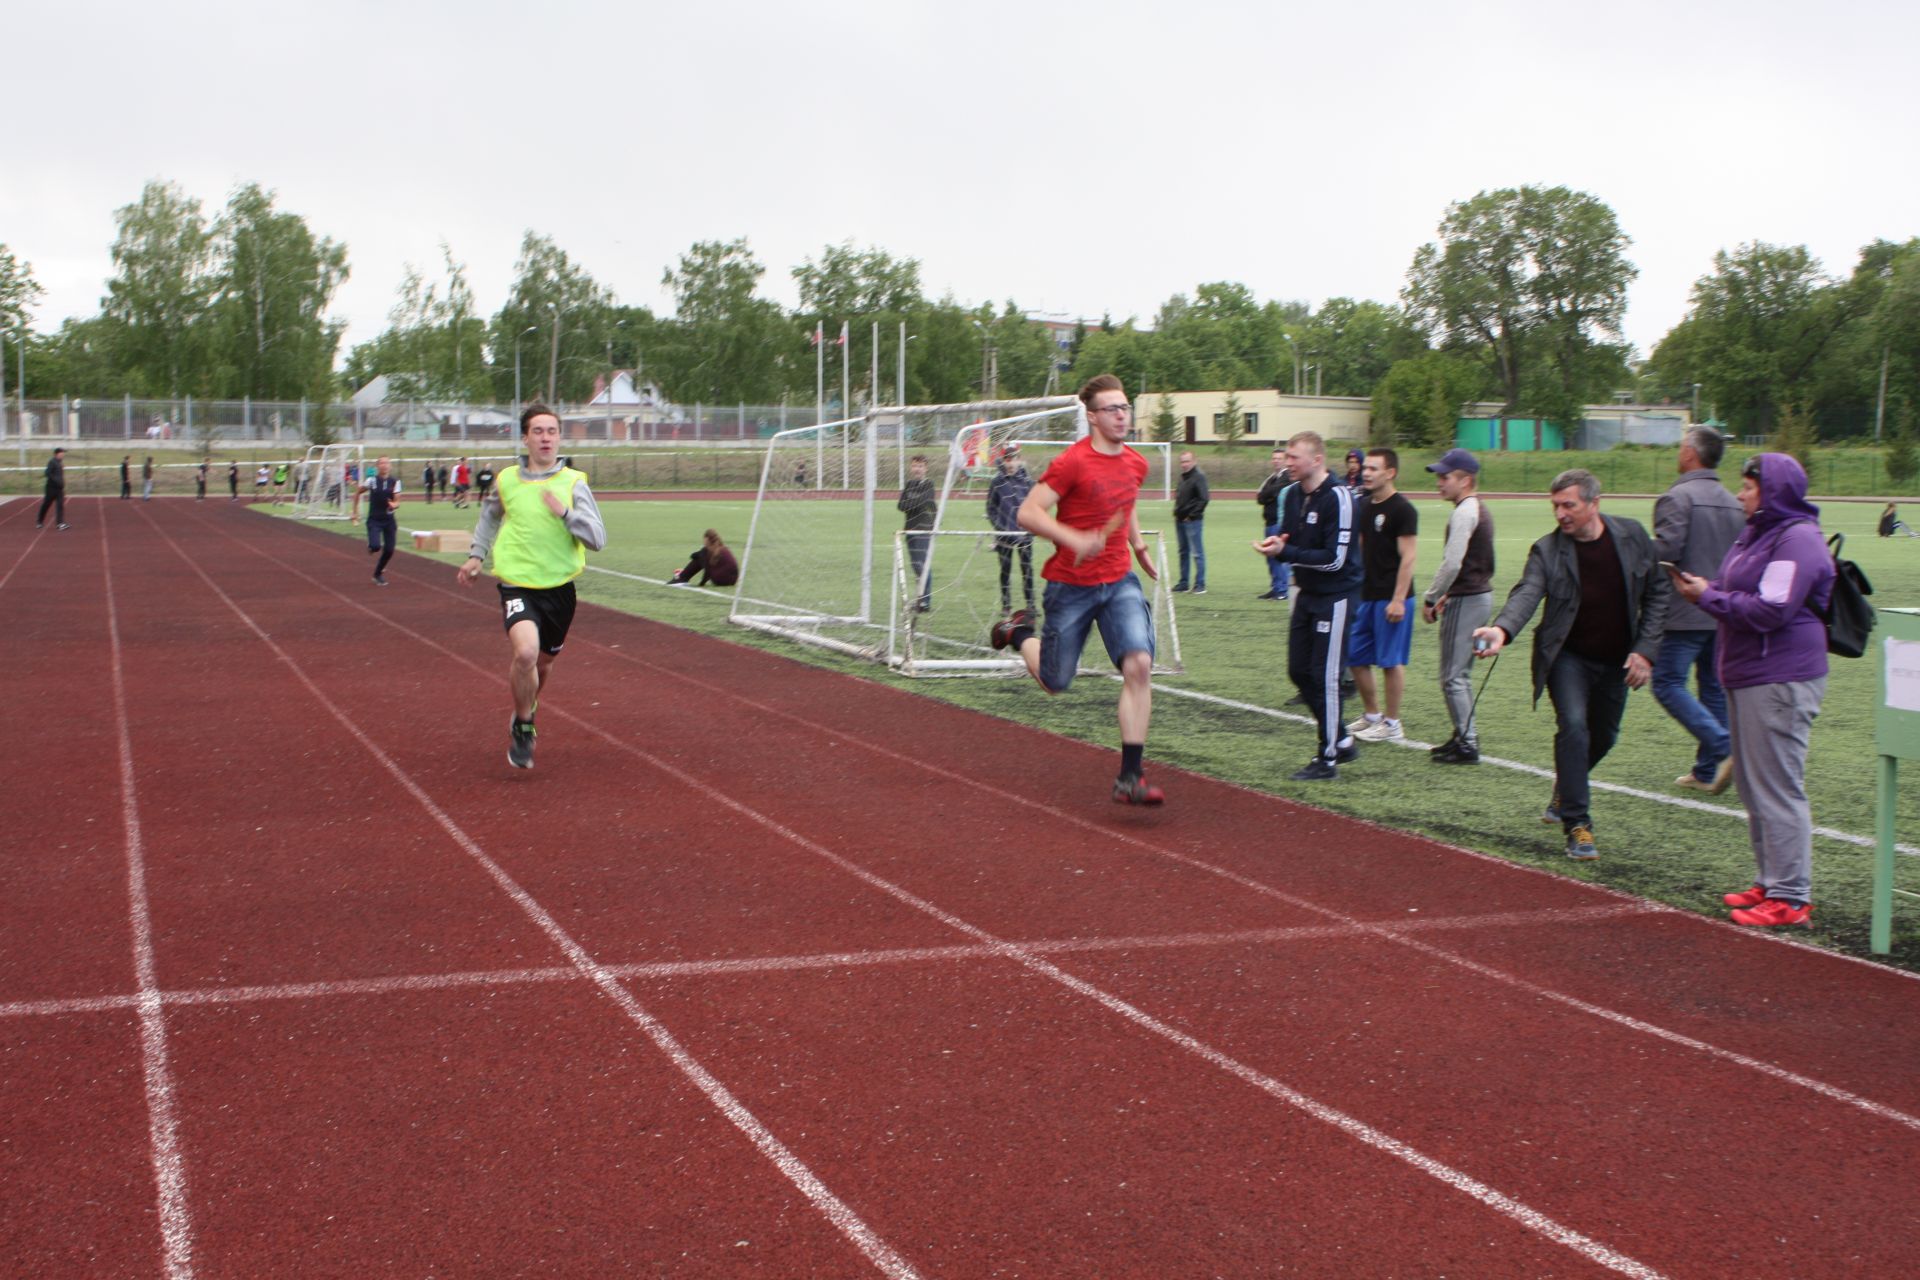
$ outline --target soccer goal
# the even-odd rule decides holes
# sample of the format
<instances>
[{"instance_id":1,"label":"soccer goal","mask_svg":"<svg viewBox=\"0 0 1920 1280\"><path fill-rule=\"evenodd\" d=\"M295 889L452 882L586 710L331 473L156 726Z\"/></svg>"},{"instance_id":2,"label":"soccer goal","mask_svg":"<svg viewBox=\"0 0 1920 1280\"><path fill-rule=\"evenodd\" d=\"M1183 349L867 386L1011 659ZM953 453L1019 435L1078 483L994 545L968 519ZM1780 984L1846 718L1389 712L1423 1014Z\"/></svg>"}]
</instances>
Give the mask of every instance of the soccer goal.
<instances>
[{"instance_id":1,"label":"soccer goal","mask_svg":"<svg viewBox=\"0 0 1920 1280\"><path fill-rule=\"evenodd\" d=\"M1014 666L986 645L986 632L996 618L999 555L985 513L985 490L1008 447L1023 441L1050 457L1087 432L1084 412L1072 396L1040 399L876 408L861 417L781 432L769 441L730 619L738 625L900 667L912 674L979 674L1010 671ZM918 459L935 487L936 516L919 572L910 567L914 548L896 536L902 525L896 502ZM1170 599L1156 586L1162 671L1178 670L1178 647ZM916 608L924 585L934 607L925 613ZM1031 549L1043 561L1048 548Z\"/></svg>"},{"instance_id":2,"label":"soccer goal","mask_svg":"<svg viewBox=\"0 0 1920 1280\"><path fill-rule=\"evenodd\" d=\"M295 488L293 513L296 518L314 520L349 520L352 506L352 489L365 474L364 446L358 443L309 446L304 458L294 467L293 479ZM347 474L351 467L354 478L350 481Z\"/></svg>"}]
</instances>

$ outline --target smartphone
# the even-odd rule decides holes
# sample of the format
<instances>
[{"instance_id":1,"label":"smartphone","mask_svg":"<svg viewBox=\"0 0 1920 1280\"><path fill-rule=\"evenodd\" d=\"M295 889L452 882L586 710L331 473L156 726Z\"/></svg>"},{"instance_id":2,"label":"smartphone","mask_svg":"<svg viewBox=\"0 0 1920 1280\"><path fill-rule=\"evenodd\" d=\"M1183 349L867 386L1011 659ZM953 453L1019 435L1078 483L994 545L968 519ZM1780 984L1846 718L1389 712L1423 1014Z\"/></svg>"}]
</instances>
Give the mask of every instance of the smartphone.
<instances>
[{"instance_id":1,"label":"smartphone","mask_svg":"<svg viewBox=\"0 0 1920 1280\"><path fill-rule=\"evenodd\" d=\"M1663 560L1658 562L1662 568L1673 574L1679 574L1683 572L1678 565L1673 562Z\"/></svg>"}]
</instances>

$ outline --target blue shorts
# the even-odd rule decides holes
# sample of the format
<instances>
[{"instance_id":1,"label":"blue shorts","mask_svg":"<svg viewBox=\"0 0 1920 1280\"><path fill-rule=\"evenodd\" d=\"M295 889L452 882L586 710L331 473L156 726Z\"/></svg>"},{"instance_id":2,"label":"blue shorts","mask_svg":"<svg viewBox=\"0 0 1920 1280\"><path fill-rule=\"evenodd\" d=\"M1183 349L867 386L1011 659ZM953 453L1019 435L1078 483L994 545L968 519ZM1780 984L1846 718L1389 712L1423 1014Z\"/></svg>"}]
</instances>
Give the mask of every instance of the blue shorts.
<instances>
[{"instance_id":1,"label":"blue shorts","mask_svg":"<svg viewBox=\"0 0 1920 1280\"><path fill-rule=\"evenodd\" d=\"M1353 619L1350 631L1347 663L1350 667L1373 666L1384 668L1405 667L1409 662L1416 607L1412 600L1408 601L1401 622L1395 623L1388 620L1386 611L1391 601L1355 601Z\"/></svg>"},{"instance_id":2,"label":"blue shorts","mask_svg":"<svg viewBox=\"0 0 1920 1280\"><path fill-rule=\"evenodd\" d=\"M1068 688L1073 681L1090 629L1097 623L1106 652L1117 669L1128 653L1145 652L1151 657L1156 650L1151 608L1136 576L1132 572L1110 584L1087 586L1048 581L1043 598L1044 624L1041 633L1039 680L1049 690L1058 693Z\"/></svg>"}]
</instances>

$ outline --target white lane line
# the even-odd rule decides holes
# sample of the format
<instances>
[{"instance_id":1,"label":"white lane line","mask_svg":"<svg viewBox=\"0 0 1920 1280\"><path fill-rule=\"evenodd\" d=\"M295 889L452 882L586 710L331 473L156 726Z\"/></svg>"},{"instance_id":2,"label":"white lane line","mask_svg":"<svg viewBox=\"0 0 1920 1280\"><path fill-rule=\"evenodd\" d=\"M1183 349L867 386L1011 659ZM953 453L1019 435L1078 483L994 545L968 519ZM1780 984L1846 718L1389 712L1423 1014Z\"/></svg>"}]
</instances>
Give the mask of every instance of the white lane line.
<instances>
[{"instance_id":1,"label":"white lane line","mask_svg":"<svg viewBox=\"0 0 1920 1280\"><path fill-rule=\"evenodd\" d=\"M566 956L571 964L617 1005L709 1100L882 1274L902 1280L919 1275L913 1267L842 1201L652 1014L648 1012L606 967L600 964L404 770L361 727L314 683L301 665L148 516L155 532L268 648L331 717L367 751L473 861L477 863ZM327 588L345 602L348 598Z\"/></svg>"},{"instance_id":2,"label":"white lane line","mask_svg":"<svg viewBox=\"0 0 1920 1280\"><path fill-rule=\"evenodd\" d=\"M4 588L26 558L39 544L41 537L33 537L28 539L4 575L0 575L0 590ZM11 512L0 516L0 526L10 526L18 512ZM56 531L39 530L40 536L52 536ZM27 505L23 502L18 510L24 510Z\"/></svg>"},{"instance_id":3,"label":"white lane line","mask_svg":"<svg viewBox=\"0 0 1920 1280\"><path fill-rule=\"evenodd\" d=\"M1519 1225L1556 1242L1595 1263L1625 1275L1653 1280L1658 1272L1333 1107L1308 1096L1165 1023L1119 997L1065 972L1036 954L976 926L820 845L757 809L557 704L547 709L674 779L684 788L702 794L896 900L995 950L998 954L1086 998L1272 1096L1472 1198ZM488 673L477 664L410 628L367 607L266 552L250 548L336 598L363 611L483 677ZM417 798L451 830L456 829L421 792ZM397 777L406 778L370 741L366 747L380 756ZM248 623L292 666L292 662L249 618ZM314 695L338 718L346 718L313 688Z\"/></svg>"},{"instance_id":4,"label":"white lane line","mask_svg":"<svg viewBox=\"0 0 1920 1280\"><path fill-rule=\"evenodd\" d=\"M394 994L462 988L500 988L580 980L584 975L570 966L532 969L465 971L295 983L201 988L158 993L165 1005L196 1006ZM677 979L999 958L999 951L976 944L951 945L775 956L605 964L606 971L623 980L671 981ZM1177 949L1326 940L1364 934L1358 928L1328 924L1162 935L1020 940L1014 945L1041 954ZM1383 927L1406 931L1452 931L1558 925L1672 910L1655 904L1638 903L1545 909L1388 922ZM141 997L126 994L92 997L54 998L0 1003L0 1018L59 1016L133 1008Z\"/></svg>"},{"instance_id":5,"label":"white lane line","mask_svg":"<svg viewBox=\"0 0 1920 1280\"><path fill-rule=\"evenodd\" d=\"M1302 899L1254 878L1091 821L1053 806L977 780L969 784L974 790L1143 851L1207 873L1300 910L1371 933L1511 987L1619 1025L1689 1047L1722 1061L1757 1070L1776 1080L1797 1086L1909 1128L1920 1129L1920 1118L1827 1083L1551 989L1339 911ZM726 688L658 665L592 640L585 644L631 664L692 686L717 698L725 698L769 716L807 727L822 735L852 745L893 762L944 779L950 776L934 765ZM1675 917L1693 919L1688 913L1673 911Z\"/></svg>"},{"instance_id":6,"label":"white lane line","mask_svg":"<svg viewBox=\"0 0 1920 1280\"><path fill-rule=\"evenodd\" d=\"M111 677L118 748L118 766L127 849L130 917L145 1091L149 1116L150 1158L155 1174L165 1270L171 1280L189 1280L192 1275L192 1230L185 1163L179 1143L177 1110L170 1068L164 1010L158 987L145 863L144 839L138 807L120 637L106 525L104 518L99 525L111 660Z\"/></svg>"},{"instance_id":7,"label":"white lane line","mask_svg":"<svg viewBox=\"0 0 1920 1280\"><path fill-rule=\"evenodd\" d=\"M1675 796L1624 785L1594 780L1589 783L1592 790L1608 792L1682 809L1745 821L1748 815L1744 808L1736 805L1718 805L1687 797ZM1276 709L1166 684L1155 681L1154 692L1313 727L1310 718ZM1524 762L1483 754L1480 758L1482 763L1552 781L1555 775L1553 770ZM1812 834L1842 843L1870 849L1877 847L1877 838L1824 826L1815 826ZM1409 750L1427 751L1431 744L1409 738L1387 744ZM1896 842L1896 850L1904 856L1920 857L1920 846Z\"/></svg>"}]
</instances>

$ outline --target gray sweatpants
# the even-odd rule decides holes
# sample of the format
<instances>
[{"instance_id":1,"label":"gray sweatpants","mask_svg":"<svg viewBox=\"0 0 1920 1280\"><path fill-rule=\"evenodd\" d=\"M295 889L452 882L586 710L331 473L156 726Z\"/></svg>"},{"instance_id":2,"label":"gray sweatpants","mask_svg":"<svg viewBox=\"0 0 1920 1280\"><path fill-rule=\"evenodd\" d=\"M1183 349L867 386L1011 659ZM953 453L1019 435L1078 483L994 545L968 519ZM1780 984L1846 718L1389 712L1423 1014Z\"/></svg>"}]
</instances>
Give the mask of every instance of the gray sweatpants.
<instances>
[{"instance_id":1,"label":"gray sweatpants","mask_svg":"<svg viewBox=\"0 0 1920 1280\"><path fill-rule=\"evenodd\" d=\"M1472 723L1472 705L1473 631L1488 624L1492 616L1493 597L1491 591L1459 597L1449 597L1440 618L1439 667L1441 688L1454 729L1454 736L1465 745L1477 749L1477 726Z\"/></svg>"},{"instance_id":2,"label":"gray sweatpants","mask_svg":"<svg viewBox=\"0 0 1920 1280\"><path fill-rule=\"evenodd\" d=\"M1812 822L1803 779L1811 725L1819 711L1827 681L1824 677L1813 681L1773 683L1726 690L1733 759L1733 780L1749 814L1749 831L1756 864L1756 881L1771 898L1801 904L1810 902Z\"/></svg>"}]
</instances>

